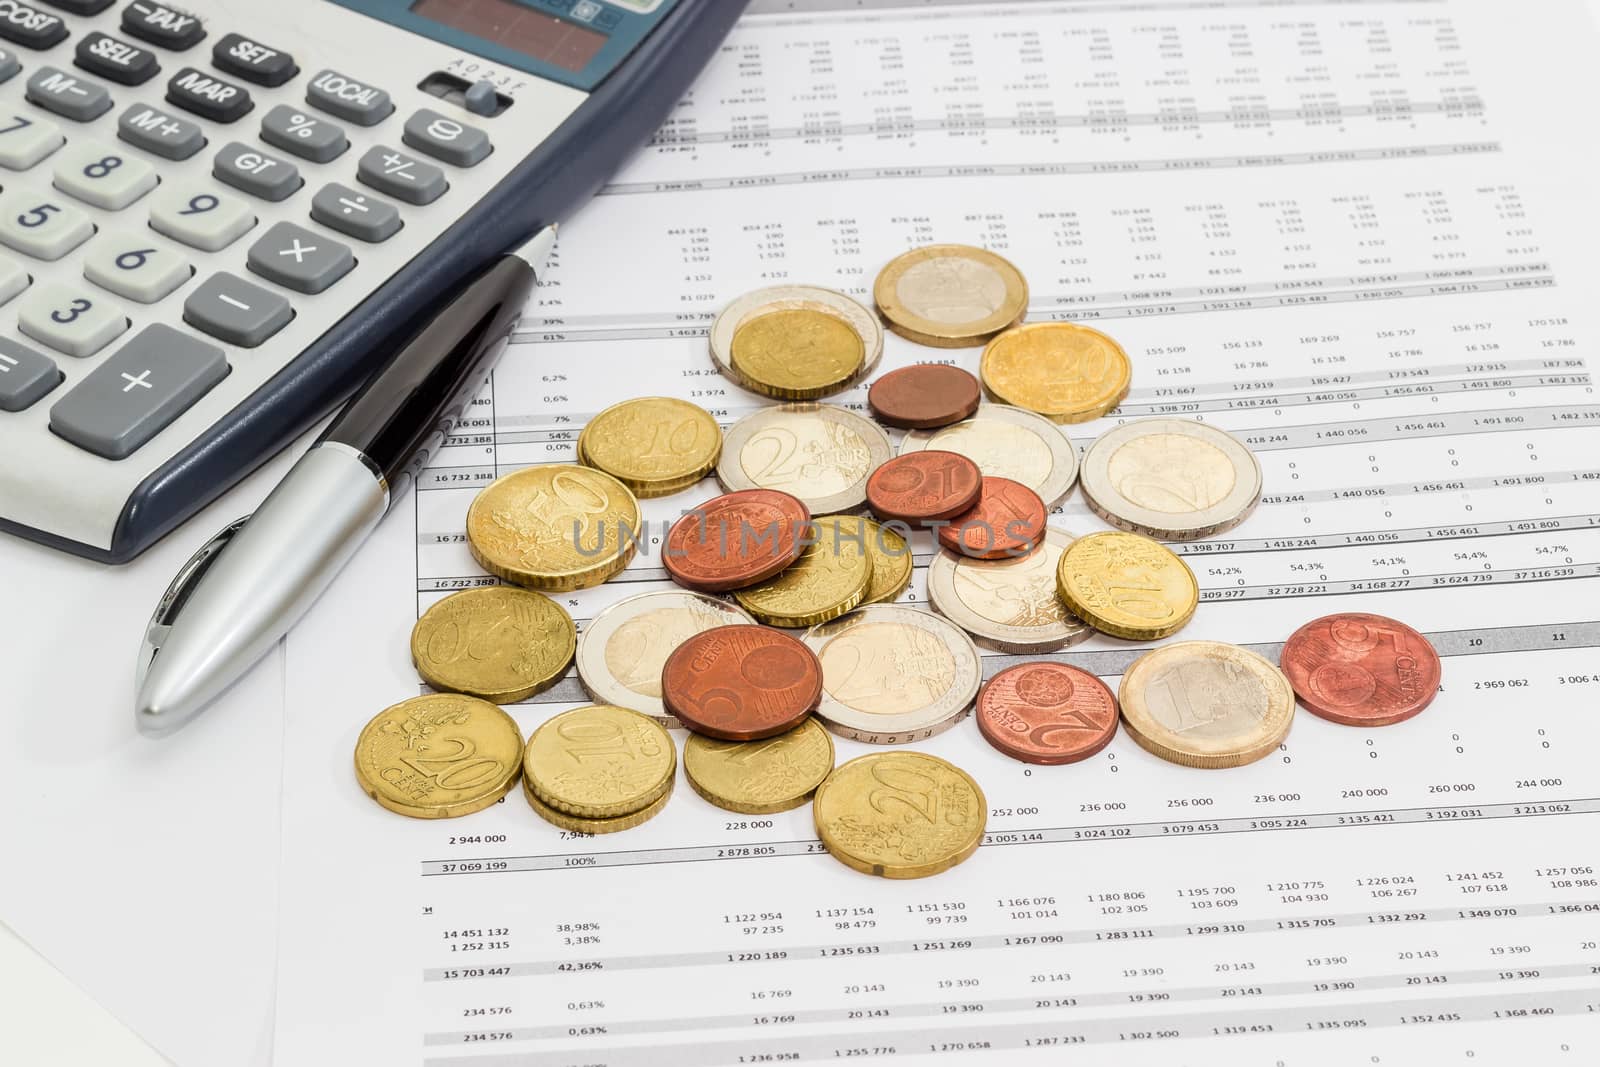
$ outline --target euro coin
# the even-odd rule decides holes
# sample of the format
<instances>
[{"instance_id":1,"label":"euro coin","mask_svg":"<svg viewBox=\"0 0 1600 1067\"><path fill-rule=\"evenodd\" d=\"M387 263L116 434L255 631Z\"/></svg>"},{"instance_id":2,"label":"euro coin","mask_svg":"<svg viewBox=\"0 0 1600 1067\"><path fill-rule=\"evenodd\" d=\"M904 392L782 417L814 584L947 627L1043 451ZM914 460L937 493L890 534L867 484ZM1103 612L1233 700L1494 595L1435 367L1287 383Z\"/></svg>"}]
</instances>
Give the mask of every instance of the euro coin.
<instances>
[{"instance_id":1,"label":"euro coin","mask_svg":"<svg viewBox=\"0 0 1600 1067\"><path fill-rule=\"evenodd\" d=\"M522 764L522 735L516 722L498 706L476 697L447 693L416 697L387 708L372 719L360 733L354 758L356 777L367 794L388 810L415 818L452 818L483 810L505 796L514 785Z\"/></svg>"},{"instance_id":2,"label":"euro coin","mask_svg":"<svg viewBox=\"0 0 1600 1067\"><path fill-rule=\"evenodd\" d=\"M979 645L1010 654L1029 655L1059 650L1087 639L1095 631L1067 610L1057 592L1056 568L1064 549L1074 541L1071 534L1049 527L1040 545L1023 557L984 561L944 551L935 555L927 571L928 600L936 610L967 632Z\"/></svg>"},{"instance_id":3,"label":"euro coin","mask_svg":"<svg viewBox=\"0 0 1600 1067\"><path fill-rule=\"evenodd\" d=\"M1072 443L1059 426L1032 412L1006 405L982 404L973 417L939 430L910 432L901 440L900 455L931 448L956 453L972 459L985 477L1003 477L1026 486L1038 494L1047 507L1055 505L1070 491L1078 475L1078 459Z\"/></svg>"},{"instance_id":4,"label":"euro coin","mask_svg":"<svg viewBox=\"0 0 1600 1067\"><path fill-rule=\"evenodd\" d=\"M1029 553L1042 539L1047 523L1047 511L1041 499L1028 487L1009 479L983 476L979 500L968 510L953 517L937 531L937 540L945 550L976 558L992 560L1017 557Z\"/></svg>"},{"instance_id":5,"label":"euro coin","mask_svg":"<svg viewBox=\"0 0 1600 1067\"><path fill-rule=\"evenodd\" d=\"M807 507L795 497L777 490L756 489L732 492L717 497L684 514L669 530L661 560L672 579L687 588L704 592L724 592L757 584L779 574L802 554L810 517Z\"/></svg>"},{"instance_id":6,"label":"euro coin","mask_svg":"<svg viewBox=\"0 0 1600 1067\"><path fill-rule=\"evenodd\" d=\"M734 592L735 600L762 624L793 628L811 626L843 615L862 603L871 579L871 560L862 542L853 536L853 531L831 516L813 520L813 541L794 564L767 582Z\"/></svg>"},{"instance_id":7,"label":"euro coin","mask_svg":"<svg viewBox=\"0 0 1600 1067\"><path fill-rule=\"evenodd\" d=\"M762 488L780 490L800 499L813 515L852 511L865 503L866 482L871 473L891 456L890 442L882 429L869 420L834 405L793 404L764 409L741 419L729 429L717 471L718 482L728 491Z\"/></svg>"},{"instance_id":8,"label":"euro coin","mask_svg":"<svg viewBox=\"0 0 1600 1067\"><path fill-rule=\"evenodd\" d=\"M1218 642L1192 641L1162 646L1137 659L1122 677L1118 696L1127 730L1141 747L1170 762L1197 768L1235 767L1258 760L1272 752L1287 734L1294 714L1294 693L1287 679L1273 664L1249 650Z\"/></svg>"},{"instance_id":9,"label":"euro coin","mask_svg":"<svg viewBox=\"0 0 1600 1067\"><path fill-rule=\"evenodd\" d=\"M807 717L790 731L756 741L726 741L692 733L684 746L683 760L686 780L700 796L719 808L745 814L770 814L790 810L806 803L834 767L834 745L828 732L812 717Z\"/></svg>"},{"instance_id":10,"label":"euro coin","mask_svg":"<svg viewBox=\"0 0 1600 1067\"><path fill-rule=\"evenodd\" d=\"M969 774L942 759L919 752L896 751L861 756L836 768L818 788L812 805L816 829L825 848L836 860L860 872L888 878L920 878L940 873L964 861L978 849L986 823L987 805L983 792Z\"/></svg>"},{"instance_id":11,"label":"euro coin","mask_svg":"<svg viewBox=\"0 0 1600 1067\"><path fill-rule=\"evenodd\" d=\"M611 604L594 617L577 640L576 663L581 685L594 701L632 709L672 728L682 725L667 712L662 701L662 669L670 653L694 633L736 623L754 623L754 619L737 606L716 598L680 590L664 590L637 595Z\"/></svg>"},{"instance_id":12,"label":"euro coin","mask_svg":"<svg viewBox=\"0 0 1600 1067\"><path fill-rule=\"evenodd\" d=\"M1207 424L1188 419L1152 418L1125 423L1103 434L1084 454L1080 478L1085 498L1093 510L1113 526L1157 538L1183 540L1208 536L1232 528L1248 516L1260 499L1263 484L1260 467L1250 450L1235 437Z\"/></svg>"},{"instance_id":13,"label":"euro coin","mask_svg":"<svg viewBox=\"0 0 1600 1067\"><path fill-rule=\"evenodd\" d=\"M713 363L727 377L740 386L773 398L792 400L815 399L846 390L875 370L883 351L883 333L876 317L858 302L841 293L816 286L779 286L752 291L732 301L715 319L708 334Z\"/></svg>"},{"instance_id":14,"label":"euro coin","mask_svg":"<svg viewBox=\"0 0 1600 1067\"><path fill-rule=\"evenodd\" d=\"M488 587L455 592L432 605L418 621L411 635L411 656L420 675L433 689L469 694L500 704L516 703L554 684L564 674L576 648L576 629L568 613L548 597L528 590L504 587Z\"/></svg>"},{"instance_id":15,"label":"euro coin","mask_svg":"<svg viewBox=\"0 0 1600 1067\"><path fill-rule=\"evenodd\" d=\"M914 559L908 542L894 529L860 516L842 515L830 517L840 531L840 536L860 541L865 545L871 565L871 576L867 590L859 606L875 603L894 601L909 585L914 569Z\"/></svg>"},{"instance_id":16,"label":"euro coin","mask_svg":"<svg viewBox=\"0 0 1600 1067\"><path fill-rule=\"evenodd\" d=\"M607 818L589 818L573 815L550 806L538 797L524 778L523 794L526 801L535 813L548 822L565 831L596 835L618 832L634 828L655 817L666 805L672 794L671 784L658 798L639 810L625 815Z\"/></svg>"},{"instance_id":17,"label":"euro coin","mask_svg":"<svg viewBox=\"0 0 1600 1067\"><path fill-rule=\"evenodd\" d=\"M1001 401L1031 410L1060 423L1085 422L1106 415L1126 396L1131 379L1131 364L1125 352L1111 337L1089 327L1063 322L1027 324L1004 332L988 343L980 360L980 374L986 388Z\"/></svg>"},{"instance_id":18,"label":"euro coin","mask_svg":"<svg viewBox=\"0 0 1600 1067\"><path fill-rule=\"evenodd\" d=\"M875 515L884 520L897 520L915 525L947 520L975 506L981 495L983 476L974 462L956 453L928 450L899 456L885 463L872 473L867 484L867 500Z\"/></svg>"},{"instance_id":19,"label":"euro coin","mask_svg":"<svg viewBox=\"0 0 1600 1067\"><path fill-rule=\"evenodd\" d=\"M1367 613L1340 613L1313 620L1296 630L1283 647L1279 663L1303 706L1320 717L1346 725L1365 726L1390 725L1411 718L1427 707L1438 691L1442 667L1440 656L1426 637L1398 620Z\"/></svg>"},{"instance_id":20,"label":"euro coin","mask_svg":"<svg viewBox=\"0 0 1600 1067\"><path fill-rule=\"evenodd\" d=\"M548 807L584 818L610 818L635 813L651 804L670 788L675 771L676 751L670 736L660 724L632 710L606 705L590 705L559 714L535 729L524 751L523 767L529 788Z\"/></svg>"},{"instance_id":21,"label":"euro coin","mask_svg":"<svg viewBox=\"0 0 1600 1067\"><path fill-rule=\"evenodd\" d=\"M892 331L918 343L940 347L980 346L996 334L1020 322L1027 309L1028 287L1021 273L1009 261L985 249L954 244L917 247L897 257L884 267L874 283L874 300Z\"/></svg>"},{"instance_id":22,"label":"euro coin","mask_svg":"<svg viewBox=\"0 0 1600 1067\"><path fill-rule=\"evenodd\" d=\"M816 653L823 671L823 694L816 713L833 732L853 740L881 744L902 744L924 740L952 727L968 714L982 678L981 662L972 641L959 628L939 616L908 607L881 604L867 607L836 621L812 627L802 639Z\"/></svg>"},{"instance_id":23,"label":"euro coin","mask_svg":"<svg viewBox=\"0 0 1600 1067\"><path fill-rule=\"evenodd\" d=\"M467 518L468 544L474 558L490 573L524 587L550 591L568 591L600 584L624 568L635 553L642 520L639 505L631 491L615 478L598 470L574 465L532 466L500 477L479 493L470 506Z\"/></svg>"},{"instance_id":24,"label":"euro coin","mask_svg":"<svg viewBox=\"0 0 1600 1067\"><path fill-rule=\"evenodd\" d=\"M1183 627L1193 615L1200 597L1197 582L1190 568L1164 545L1140 535L1122 532L1105 532L1079 537L1063 552L1057 567L1057 590L1067 609L1100 632L1131 640L1148 641L1168 636Z\"/></svg>"},{"instance_id":25,"label":"euro coin","mask_svg":"<svg viewBox=\"0 0 1600 1067\"><path fill-rule=\"evenodd\" d=\"M1000 671L985 684L978 697L975 715L982 735L998 750L1020 761L1040 765L1058 765L1085 760L1102 750L1115 736L1119 713L1114 695L1097 677L1079 668L1056 662L1024 662Z\"/></svg>"},{"instance_id":26,"label":"euro coin","mask_svg":"<svg viewBox=\"0 0 1600 1067\"><path fill-rule=\"evenodd\" d=\"M875 418L888 425L910 429L926 429L946 426L971 416L981 403L981 385L972 374L961 368L939 364L917 364L889 372L873 382L868 392L868 404Z\"/></svg>"},{"instance_id":27,"label":"euro coin","mask_svg":"<svg viewBox=\"0 0 1600 1067\"><path fill-rule=\"evenodd\" d=\"M662 672L663 701L667 709L692 732L726 740L747 741L773 736L792 729L814 709L821 693L821 669L813 652L799 640L780 631L759 625L731 625L701 632L689 638L668 657Z\"/></svg>"},{"instance_id":28,"label":"euro coin","mask_svg":"<svg viewBox=\"0 0 1600 1067\"><path fill-rule=\"evenodd\" d=\"M577 444L580 461L614 477L642 499L676 493L697 483L714 469L723 442L720 427L707 411L687 401L664 397L642 397L615 404L592 418L580 433Z\"/></svg>"}]
</instances>

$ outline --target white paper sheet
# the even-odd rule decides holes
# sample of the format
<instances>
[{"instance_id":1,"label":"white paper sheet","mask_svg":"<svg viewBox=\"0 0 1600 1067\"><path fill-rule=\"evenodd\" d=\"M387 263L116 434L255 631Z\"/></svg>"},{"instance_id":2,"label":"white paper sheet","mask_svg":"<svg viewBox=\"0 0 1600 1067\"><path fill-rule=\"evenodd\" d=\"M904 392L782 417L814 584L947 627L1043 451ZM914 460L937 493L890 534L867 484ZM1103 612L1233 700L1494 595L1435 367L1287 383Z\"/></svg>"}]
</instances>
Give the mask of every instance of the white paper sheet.
<instances>
[{"instance_id":1,"label":"white paper sheet","mask_svg":"<svg viewBox=\"0 0 1600 1067\"><path fill-rule=\"evenodd\" d=\"M1596 92L1583 70L1597 42L1580 8L1537 4L1506 21L1489 2L1154 3L792 4L747 18L655 145L563 234L559 263L471 422L289 644L278 1051L282 1063L729 1064L866 1057L1004 1062L1071 1045L1081 1063L1592 1062L1600 1042L1595 746L1600 412L1591 385L1595 139L1577 113ZM868 879L819 854L807 808L771 817L730 816L680 786L661 817L610 838L561 834L512 797L487 813L438 825L398 819L363 797L349 768L356 732L376 710L419 692L406 641L416 614L448 591L483 580L462 543L466 504L497 472L566 459L585 419L629 395L682 395L730 422L763 403L717 376L704 350L703 327L726 300L760 284L814 281L864 298L880 264L909 245L937 240L986 244L1017 262L1032 284L1031 317L1097 320L1135 359L1134 389L1117 418L1168 412L1205 418L1252 441L1265 473L1267 499L1225 537L1183 546L1206 600L1183 636L1245 643L1267 654L1305 620L1340 609L1390 613L1429 633L1445 658L1443 692L1418 719L1378 731L1340 727L1301 711L1282 751L1250 767L1213 773L1166 765L1122 736L1085 764L1033 769L996 754L968 723L919 745L975 775L991 804L987 845L955 871L915 884ZM580 625L615 598L666 585L655 556L603 587L561 597ZM1114 682L1139 649L1099 637L1065 655ZM582 697L575 678L513 710L525 731ZM890 337L883 369L935 356L976 368L976 351L933 352ZM644 508L659 523L716 493L711 482ZM1074 494L1052 521L1077 533L1103 528ZM1068 428L1081 447L1114 422ZM871 749L839 740L840 761Z\"/></svg>"}]
</instances>

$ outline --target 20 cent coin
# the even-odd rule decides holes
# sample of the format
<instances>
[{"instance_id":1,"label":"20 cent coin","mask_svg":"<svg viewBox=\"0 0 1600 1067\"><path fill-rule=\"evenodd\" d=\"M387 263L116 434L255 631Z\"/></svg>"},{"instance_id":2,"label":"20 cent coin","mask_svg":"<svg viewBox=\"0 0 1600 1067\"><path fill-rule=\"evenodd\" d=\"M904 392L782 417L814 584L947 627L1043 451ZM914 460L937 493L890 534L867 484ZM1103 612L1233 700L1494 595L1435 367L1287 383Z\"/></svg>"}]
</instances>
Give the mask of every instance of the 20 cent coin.
<instances>
[{"instance_id":1,"label":"20 cent coin","mask_svg":"<svg viewBox=\"0 0 1600 1067\"><path fill-rule=\"evenodd\" d=\"M835 859L863 873L890 878L918 878L940 873L970 857L979 847L986 822L988 804L979 786L968 774L944 760L920 752L898 751L865 755L839 766L818 788L813 804L815 826L824 846Z\"/></svg>"},{"instance_id":2,"label":"20 cent coin","mask_svg":"<svg viewBox=\"0 0 1600 1067\"><path fill-rule=\"evenodd\" d=\"M1131 379L1131 363L1122 348L1110 337L1089 327L1063 322L1045 322L1019 326L995 337L986 347L980 360L980 373L985 386L997 399L1034 411L1057 422L1072 423L1087 421L1106 415L1126 396Z\"/></svg>"},{"instance_id":3,"label":"20 cent coin","mask_svg":"<svg viewBox=\"0 0 1600 1067\"><path fill-rule=\"evenodd\" d=\"M357 741L354 759L356 775L364 791L384 808L414 818L450 818L480 811L494 804L513 787L522 764L522 736L516 722L496 705L475 697L446 693L415 697L383 710L366 725Z\"/></svg>"}]
</instances>

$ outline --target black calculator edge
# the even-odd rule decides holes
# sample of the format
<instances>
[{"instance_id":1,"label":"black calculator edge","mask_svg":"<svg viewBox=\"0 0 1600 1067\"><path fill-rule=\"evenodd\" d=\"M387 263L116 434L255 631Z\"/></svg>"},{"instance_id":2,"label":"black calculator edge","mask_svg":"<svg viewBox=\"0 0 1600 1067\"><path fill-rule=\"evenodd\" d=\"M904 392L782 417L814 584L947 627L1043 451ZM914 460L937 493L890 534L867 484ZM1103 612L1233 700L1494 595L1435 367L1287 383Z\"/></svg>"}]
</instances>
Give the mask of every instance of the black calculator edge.
<instances>
[{"instance_id":1,"label":"black calculator edge","mask_svg":"<svg viewBox=\"0 0 1600 1067\"><path fill-rule=\"evenodd\" d=\"M544 225L566 218L614 174L629 155L649 140L720 45L749 0L683 0L615 73L603 82L557 130L477 204L414 259L225 417L137 486L119 518L109 551L0 518L0 530L101 562L121 564L132 559L266 461L350 395L393 350L422 325L427 313L495 256L519 245ZM575 142L578 128L602 131L585 143Z\"/></svg>"}]
</instances>

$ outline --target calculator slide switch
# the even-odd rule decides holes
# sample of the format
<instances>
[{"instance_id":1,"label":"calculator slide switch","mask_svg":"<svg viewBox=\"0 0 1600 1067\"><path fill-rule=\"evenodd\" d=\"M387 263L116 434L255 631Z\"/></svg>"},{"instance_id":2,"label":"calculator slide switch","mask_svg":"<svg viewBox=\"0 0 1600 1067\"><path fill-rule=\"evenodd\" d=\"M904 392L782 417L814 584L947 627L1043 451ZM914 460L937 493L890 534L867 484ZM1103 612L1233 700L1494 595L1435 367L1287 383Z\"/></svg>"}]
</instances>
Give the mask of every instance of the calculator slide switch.
<instances>
[{"instance_id":1,"label":"calculator slide switch","mask_svg":"<svg viewBox=\"0 0 1600 1067\"><path fill-rule=\"evenodd\" d=\"M228 374L230 369L222 350L163 324L152 324L144 329L60 399L50 411L50 429L84 450L115 461L130 455L189 408Z\"/></svg>"}]
</instances>

